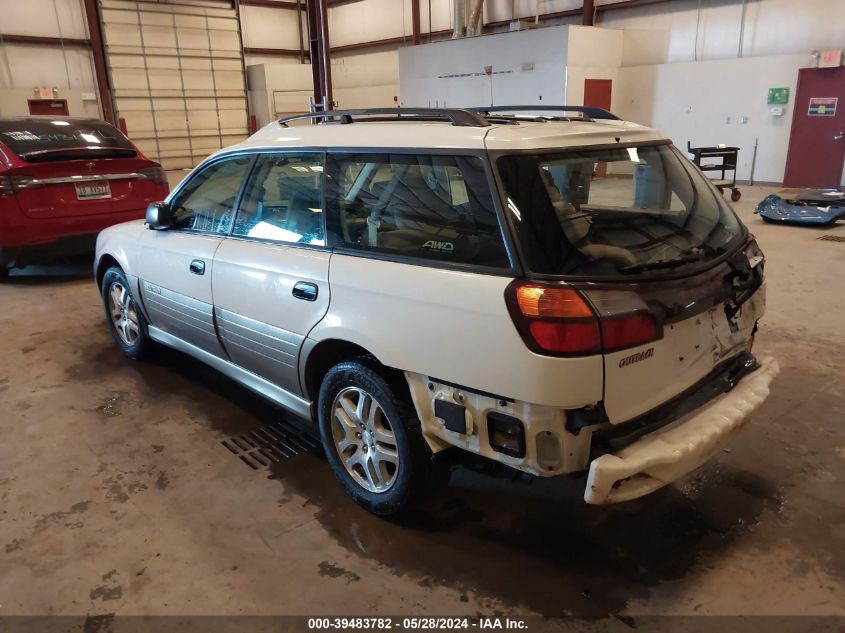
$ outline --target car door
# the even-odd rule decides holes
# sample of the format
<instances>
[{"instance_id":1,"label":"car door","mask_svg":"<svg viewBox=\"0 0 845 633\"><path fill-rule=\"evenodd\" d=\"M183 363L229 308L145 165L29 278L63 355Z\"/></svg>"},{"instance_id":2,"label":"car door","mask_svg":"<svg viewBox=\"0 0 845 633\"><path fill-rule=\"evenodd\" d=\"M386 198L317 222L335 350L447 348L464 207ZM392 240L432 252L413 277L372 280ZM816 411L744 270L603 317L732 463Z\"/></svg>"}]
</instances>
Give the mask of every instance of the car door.
<instances>
[{"instance_id":1,"label":"car door","mask_svg":"<svg viewBox=\"0 0 845 633\"><path fill-rule=\"evenodd\" d=\"M236 203L252 157L240 155L220 159L210 163L191 175L169 200L175 219L174 226L168 229L145 231L139 242L139 273L142 299L152 325L180 339L219 356L226 356L216 333L213 317L212 274L214 254L231 228Z\"/></svg>"},{"instance_id":2,"label":"car door","mask_svg":"<svg viewBox=\"0 0 845 633\"><path fill-rule=\"evenodd\" d=\"M329 304L328 278L330 251L326 248L323 215L323 153L259 153L244 192L230 238L223 241L215 255L212 281L215 315L221 338L232 361L294 394L301 394L298 370L298 356L305 337L326 312Z\"/></svg>"}]
</instances>

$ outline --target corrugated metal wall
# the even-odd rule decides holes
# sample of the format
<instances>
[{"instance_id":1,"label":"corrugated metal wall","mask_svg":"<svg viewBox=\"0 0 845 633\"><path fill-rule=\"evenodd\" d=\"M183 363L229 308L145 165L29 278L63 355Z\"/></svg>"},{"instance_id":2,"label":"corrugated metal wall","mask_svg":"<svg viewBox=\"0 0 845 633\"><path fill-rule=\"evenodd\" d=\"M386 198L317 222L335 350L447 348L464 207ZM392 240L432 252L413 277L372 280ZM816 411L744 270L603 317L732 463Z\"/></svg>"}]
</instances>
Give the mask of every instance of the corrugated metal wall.
<instances>
[{"instance_id":1,"label":"corrugated metal wall","mask_svg":"<svg viewBox=\"0 0 845 633\"><path fill-rule=\"evenodd\" d=\"M125 118L129 136L146 155L162 163L166 169L190 168L216 149L239 142L247 136L247 97L237 15L233 9L125 0L99 0L107 58L117 117Z\"/></svg>"}]
</instances>

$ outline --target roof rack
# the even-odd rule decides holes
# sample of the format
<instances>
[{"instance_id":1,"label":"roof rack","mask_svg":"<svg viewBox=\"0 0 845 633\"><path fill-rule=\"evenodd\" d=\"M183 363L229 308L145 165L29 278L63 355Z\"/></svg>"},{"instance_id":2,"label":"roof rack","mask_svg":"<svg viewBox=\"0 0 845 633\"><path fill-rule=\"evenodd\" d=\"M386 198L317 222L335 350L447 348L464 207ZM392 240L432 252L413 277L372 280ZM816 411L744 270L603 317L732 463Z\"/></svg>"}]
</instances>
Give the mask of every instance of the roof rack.
<instances>
[{"instance_id":1,"label":"roof rack","mask_svg":"<svg viewBox=\"0 0 845 633\"><path fill-rule=\"evenodd\" d=\"M606 110L600 108L587 106L570 106L566 105L560 106L532 105L510 105L506 106L495 106L471 108L471 110L483 115L488 115L492 113L513 112L577 112L583 115L584 120L618 120L620 118Z\"/></svg>"},{"instance_id":2,"label":"roof rack","mask_svg":"<svg viewBox=\"0 0 845 633\"><path fill-rule=\"evenodd\" d=\"M317 123L328 124L350 124L356 122L413 121L449 121L454 126L477 127L486 127L490 125L486 118L479 112L467 109L423 108L370 108L372 109L333 110L302 114L283 118L277 122L286 128L289 122L300 120L313 120Z\"/></svg>"}]
</instances>

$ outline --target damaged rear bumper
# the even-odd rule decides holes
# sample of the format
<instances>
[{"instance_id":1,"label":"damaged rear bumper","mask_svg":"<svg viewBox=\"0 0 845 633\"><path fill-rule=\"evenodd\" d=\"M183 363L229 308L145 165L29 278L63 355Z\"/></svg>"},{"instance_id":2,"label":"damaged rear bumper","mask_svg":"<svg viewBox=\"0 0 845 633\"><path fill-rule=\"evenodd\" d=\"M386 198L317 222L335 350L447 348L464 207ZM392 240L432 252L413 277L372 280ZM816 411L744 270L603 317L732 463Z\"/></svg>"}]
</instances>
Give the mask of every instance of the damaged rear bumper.
<instances>
[{"instance_id":1,"label":"damaged rear bumper","mask_svg":"<svg viewBox=\"0 0 845 633\"><path fill-rule=\"evenodd\" d=\"M607 454L591 461L585 493L585 502L593 504L605 504L631 500L653 492L702 465L743 425L769 394L769 385L780 369L775 358L768 357L762 360L758 369L741 380L732 390L705 407L679 421L652 433L613 454Z\"/></svg>"}]
</instances>

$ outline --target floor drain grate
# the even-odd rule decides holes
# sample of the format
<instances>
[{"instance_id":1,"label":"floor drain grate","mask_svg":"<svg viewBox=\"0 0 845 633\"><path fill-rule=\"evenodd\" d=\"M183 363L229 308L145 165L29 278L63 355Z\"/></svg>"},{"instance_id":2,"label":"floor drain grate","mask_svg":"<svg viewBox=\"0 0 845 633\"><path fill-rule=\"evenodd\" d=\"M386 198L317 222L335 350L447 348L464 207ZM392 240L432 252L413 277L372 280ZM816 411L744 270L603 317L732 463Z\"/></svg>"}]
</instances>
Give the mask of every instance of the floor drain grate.
<instances>
[{"instance_id":1,"label":"floor drain grate","mask_svg":"<svg viewBox=\"0 0 845 633\"><path fill-rule=\"evenodd\" d=\"M845 242L845 236L839 235L824 235L818 238L819 240L835 242Z\"/></svg>"},{"instance_id":2,"label":"floor drain grate","mask_svg":"<svg viewBox=\"0 0 845 633\"><path fill-rule=\"evenodd\" d=\"M318 451L322 448L319 439L307 431L285 421L277 421L222 441L222 445L255 471L268 468L274 463L305 453Z\"/></svg>"}]
</instances>

